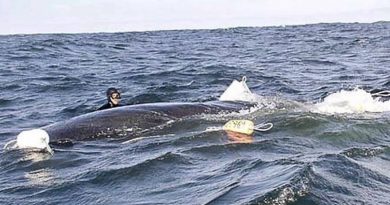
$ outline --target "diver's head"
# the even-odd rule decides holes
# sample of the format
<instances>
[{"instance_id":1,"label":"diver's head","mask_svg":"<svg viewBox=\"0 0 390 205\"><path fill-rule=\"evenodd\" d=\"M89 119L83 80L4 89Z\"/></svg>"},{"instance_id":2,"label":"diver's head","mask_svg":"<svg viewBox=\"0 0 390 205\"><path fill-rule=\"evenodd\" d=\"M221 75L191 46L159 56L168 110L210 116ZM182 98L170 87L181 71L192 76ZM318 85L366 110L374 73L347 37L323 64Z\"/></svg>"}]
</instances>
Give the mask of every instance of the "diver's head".
<instances>
[{"instance_id":1,"label":"diver's head","mask_svg":"<svg viewBox=\"0 0 390 205\"><path fill-rule=\"evenodd\" d=\"M108 101L114 105L114 106L119 105L121 97L120 92L115 88L109 88L106 93L107 99Z\"/></svg>"}]
</instances>

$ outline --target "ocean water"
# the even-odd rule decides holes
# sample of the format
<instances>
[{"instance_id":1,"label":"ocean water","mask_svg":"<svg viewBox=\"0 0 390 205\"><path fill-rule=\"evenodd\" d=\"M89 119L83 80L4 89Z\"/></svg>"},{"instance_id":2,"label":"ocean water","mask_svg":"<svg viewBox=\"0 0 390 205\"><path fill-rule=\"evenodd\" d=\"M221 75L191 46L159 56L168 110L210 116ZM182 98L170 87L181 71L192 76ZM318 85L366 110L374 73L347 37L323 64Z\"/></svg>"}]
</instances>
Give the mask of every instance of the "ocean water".
<instances>
[{"instance_id":1,"label":"ocean water","mask_svg":"<svg viewBox=\"0 0 390 205\"><path fill-rule=\"evenodd\" d=\"M114 86L121 90L123 103L128 105L161 102L204 102L217 100L232 81L246 75L248 88L261 97L261 109L251 112L199 116L177 122L158 135L148 136L125 143L100 140L78 142L72 147L56 147L54 156L46 153L1 149L0 154L0 204L254 204L390 204L390 103L388 97L371 98L370 90L390 90L390 22L379 22L370 24L321 24L297 26L206 30L188 30L120 33L27 35L0 36L0 147L15 138L19 132L65 120L94 111L105 102L105 89ZM230 119L249 119L256 123L271 122L275 126L267 132L256 132L248 142L232 140L225 131L210 128L221 126Z\"/></svg>"}]
</instances>

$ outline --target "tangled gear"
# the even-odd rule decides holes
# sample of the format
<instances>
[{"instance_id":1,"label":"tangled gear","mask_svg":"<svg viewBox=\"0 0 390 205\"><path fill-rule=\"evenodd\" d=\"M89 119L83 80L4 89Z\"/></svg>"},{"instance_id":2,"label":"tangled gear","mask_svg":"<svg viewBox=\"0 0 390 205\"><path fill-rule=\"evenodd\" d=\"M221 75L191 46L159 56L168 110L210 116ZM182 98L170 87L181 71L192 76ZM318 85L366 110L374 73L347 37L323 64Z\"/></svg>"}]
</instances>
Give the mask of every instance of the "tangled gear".
<instances>
[{"instance_id":1,"label":"tangled gear","mask_svg":"<svg viewBox=\"0 0 390 205\"><path fill-rule=\"evenodd\" d=\"M254 125L253 121L247 120L230 120L223 126L223 130L228 131L240 133L248 135L251 135L256 131L264 132L269 130L272 129L273 125L272 123L263 123L256 125Z\"/></svg>"}]
</instances>

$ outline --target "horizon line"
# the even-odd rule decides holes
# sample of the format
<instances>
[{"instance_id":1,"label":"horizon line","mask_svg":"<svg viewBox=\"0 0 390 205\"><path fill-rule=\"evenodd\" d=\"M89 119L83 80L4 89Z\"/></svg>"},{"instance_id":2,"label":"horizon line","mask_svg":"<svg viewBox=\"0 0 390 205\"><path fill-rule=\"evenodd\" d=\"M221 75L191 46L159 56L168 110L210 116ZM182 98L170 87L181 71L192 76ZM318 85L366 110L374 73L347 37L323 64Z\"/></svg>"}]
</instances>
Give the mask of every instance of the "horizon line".
<instances>
[{"instance_id":1,"label":"horizon line","mask_svg":"<svg viewBox=\"0 0 390 205\"><path fill-rule=\"evenodd\" d=\"M67 32L42 32L20 33L0 33L0 36L12 36L35 35L63 35L86 34L102 34L125 33L135 33L150 32L173 31L179 31L202 30L218 30L223 29L246 28L260 28L279 27L302 26L310 25L325 24L365 24L386 23L390 23L390 20L379 20L375 21L370 21L364 22L354 21L346 22L340 21L328 22L306 23L298 23L267 25L256 25L230 26L197 28L177 28L155 29L139 29L129 30L121 29L109 31L89 31L81 32L83 31Z\"/></svg>"}]
</instances>

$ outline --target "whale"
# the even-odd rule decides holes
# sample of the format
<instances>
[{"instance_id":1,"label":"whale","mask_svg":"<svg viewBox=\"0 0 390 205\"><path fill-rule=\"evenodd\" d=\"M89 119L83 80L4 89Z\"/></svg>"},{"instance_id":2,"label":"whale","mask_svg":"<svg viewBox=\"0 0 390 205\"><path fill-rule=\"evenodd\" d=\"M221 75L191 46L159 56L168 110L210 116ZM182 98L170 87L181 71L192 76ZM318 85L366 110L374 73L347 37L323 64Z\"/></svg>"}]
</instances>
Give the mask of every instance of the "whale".
<instances>
[{"instance_id":1,"label":"whale","mask_svg":"<svg viewBox=\"0 0 390 205\"><path fill-rule=\"evenodd\" d=\"M241 110L248 110L255 106L255 104L243 102L214 101L216 102L196 103L154 103L123 106L94 112L82 115L60 122L39 128L48 134L49 138L49 144L54 145L65 145L76 141L80 141L107 138L130 139L135 138L157 129L164 125L180 120L198 115L217 114L237 112Z\"/></svg>"},{"instance_id":2,"label":"whale","mask_svg":"<svg viewBox=\"0 0 390 205\"><path fill-rule=\"evenodd\" d=\"M17 139L8 143L3 147L8 148L22 149L26 148L41 149L45 148L52 153L50 146L70 146L79 141L102 139L106 138L129 140L140 137L160 131L166 126L178 121L200 115L228 114L234 112L239 112L243 110L249 111L259 105L252 100L254 99L251 92L245 82L247 77L243 77L241 82L234 80L221 96L218 101L202 102L167 102L120 106L114 108L92 112L38 128L24 131L18 134Z\"/></svg>"},{"instance_id":3,"label":"whale","mask_svg":"<svg viewBox=\"0 0 390 205\"><path fill-rule=\"evenodd\" d=\"M165 128L173 123L199 116L221 114L242 113L243 110L251 112L252 108L257 109L257 104L248 102L228 101L213 101L215 102L195 103L150 103L146 104L122 106L118 107L85 114L63 121L58 122L42 127L23 131L19 133L16 139L9 142L3 148L7 150L12 149L23 149L41 151L46 151L52 154L54 153L52 146L57 147L67 147L72 146L77 142L90 140L107 139L126 142L133 139L150 135L163 134Z\"/></svg>"}]
</instances>

